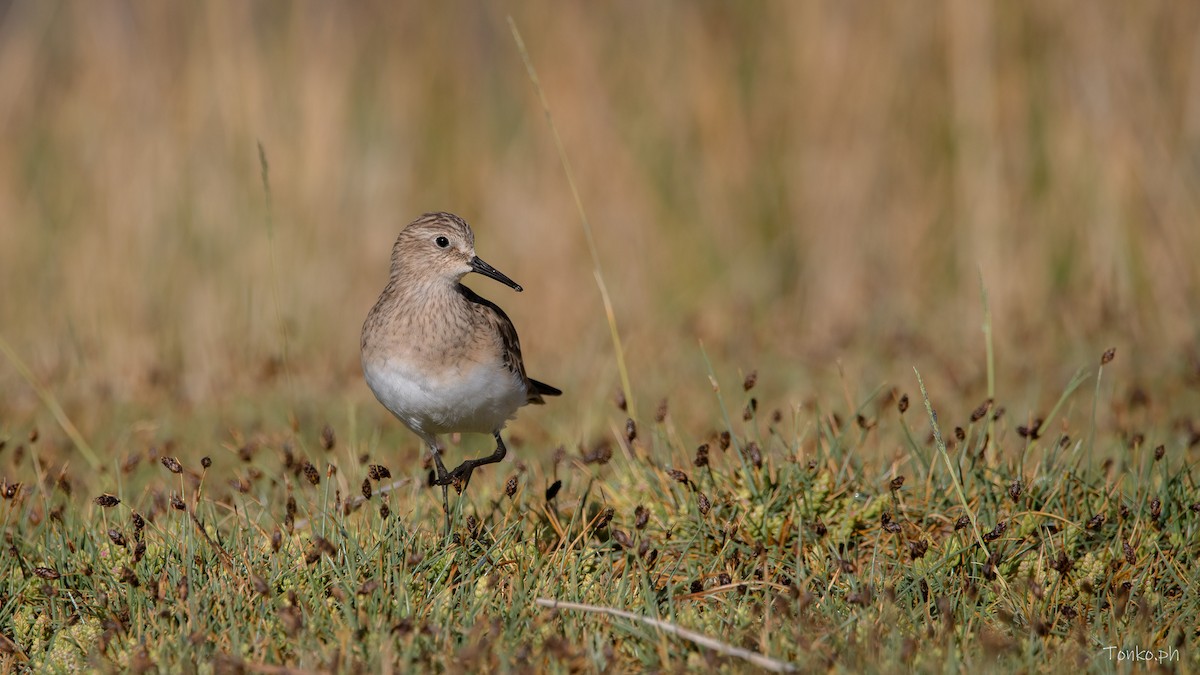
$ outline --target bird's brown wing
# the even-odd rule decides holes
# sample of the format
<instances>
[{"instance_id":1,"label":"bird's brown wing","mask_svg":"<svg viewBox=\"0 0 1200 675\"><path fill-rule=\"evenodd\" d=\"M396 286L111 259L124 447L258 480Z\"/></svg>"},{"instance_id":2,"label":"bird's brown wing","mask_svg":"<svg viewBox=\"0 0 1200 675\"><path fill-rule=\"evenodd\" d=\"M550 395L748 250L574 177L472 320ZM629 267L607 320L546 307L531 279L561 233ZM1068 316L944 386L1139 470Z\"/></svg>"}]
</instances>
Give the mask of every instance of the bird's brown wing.
<instances>
[{"instance_id":1,"label":"bird's brown wing","mask_svg":"<svg viewBox=\"0 0 1200 675\"><path fill-rule=\"evenodd\" d=\"M501 336L504 362L505 367L518 376L525 382L528 393L528 403L544 404L543 395L561 395L561 390L528 377L525 371L518 335L512 322L505 312L494 303L480 296L469 288L460 284L457 289L461 295L475 306L477 311L496 328L496 332Z\"/></svg>"}]
</instances>

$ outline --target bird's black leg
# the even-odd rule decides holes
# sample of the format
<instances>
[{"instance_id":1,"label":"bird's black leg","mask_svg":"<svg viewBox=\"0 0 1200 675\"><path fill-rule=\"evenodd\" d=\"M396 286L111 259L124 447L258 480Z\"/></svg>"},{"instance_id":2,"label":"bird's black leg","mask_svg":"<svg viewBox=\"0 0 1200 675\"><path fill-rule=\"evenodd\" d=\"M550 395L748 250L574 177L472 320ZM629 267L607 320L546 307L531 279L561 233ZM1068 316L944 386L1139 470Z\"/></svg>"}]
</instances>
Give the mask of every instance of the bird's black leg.
<instances>
[{"instance_id":1,"label":"bird's black leg","mask_svg":"<svg viewBox=\"0 0 1200 675\"><path fill-rule=\"evenodd\" d=\"M466 460L452 471L443 479L439 477L438 484L445 486L453 484L460 493L465 490L469 482L473 470L480 466L500 462L506 455L507 450L499 432L495 431L494 435L497 445L493 453L487 457Z\"/></svg>"},{"instance_id":2,"label":"bird's black leg","mask_svg":"<svg viewBox=\"0 0 1200 675\"><path fill-rule=\"evenodd\" d=\"M442 487L443 499L443 506L445 517L446 531L446 535L450 536L451 524L448 500L448 485L450 484L449 475L443 463L440 451L436 444L431 444L431 451L436 465L437 473L437 478L433 483Z\"/></svg>"}]
</instances>

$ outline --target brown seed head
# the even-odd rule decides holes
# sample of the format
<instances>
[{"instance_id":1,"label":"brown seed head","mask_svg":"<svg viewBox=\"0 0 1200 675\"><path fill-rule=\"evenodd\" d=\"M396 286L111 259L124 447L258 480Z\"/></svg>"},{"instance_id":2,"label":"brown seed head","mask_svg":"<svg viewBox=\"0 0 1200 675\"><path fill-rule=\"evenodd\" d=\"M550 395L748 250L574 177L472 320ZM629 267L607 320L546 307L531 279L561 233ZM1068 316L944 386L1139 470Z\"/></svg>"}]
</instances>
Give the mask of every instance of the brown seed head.
<instances>
[{"instance_id":1,"label":"brown seed head","mask_svg":"<svg viewBox=\"0 0 1200 675\"><path fill-rule=\"evenodd\" d=\"M178 495L172 494L170 501L171 507L176 510L180 511L184 511L186 507L184 502Z\"/></svg>"},{"instance_id":2,"label":"brown seed head","mask_svg":"<svg viewBox=\"0 0 1200 675\"><path fill-rule=\"evenodd\" d=\"M928 544L923 540L919 539L907 541L911 558L914 560L924 557L928 549Z\"/></svg>"},{"instance_id":3,"label":"brown seed head","mask_svg":"<svg viewBox=\"0 0 1200 675\"><path fill-rule=\"evenodd\" d=\"M113 529L108 529L107 535L114 544L119 547L125 547L127 542L123 534L119 530Z\"/></svg>"},{"instance_id":4,"label":"brown seed head","mask_svg":"<svg viewBox=\"0 0 1200 675\"><path fill-rule=\"evenodd\" d=\"M1007 521L1001 521L990 531L982 536L985 542L991 542L1000 538L1006 530L1008 526Z\"/></svg>"},{"instance_id":5,"label":"brown seed head","mask_svg":"<svg viewBox=\"0 0 1200 675\"><path fill-rule=\"evenodd\" d=\"M695 457L693 463L695 467L703 467L709 465L709 445L705 443L697 447Z\"/></svg>"},{"instance_id":6,"label":"brown seed head","mask_svg":"<svg viewBox=\"0 0 1200 675\"><path fill-rule=\"evenodd\" d=\"M642 505L638 505L635 510L635 520L634 525L636 529L640 530L645 528L649 519L649 511Z\"/></svg>"},{"instance_id":7,"label":"brown seed head","mask_svg":"<svg viewBox=\"0 0 1200 675\"><path fill-rule=\"evenodd\" d=\"M635 421L631 418L627 418L625 425L625 430L626 440L631 443L637 438L637 429Z\"/></svg>"},{"instance_id":8,"label":"brown seed head","mask_svg":"<svg viewBox=\"0 0 1200 675\"><path fill-rule=\"evenodd\" d=\"M320 439L321 446L324 450L329 451L333 449L336 443L336 438L334 430L330 424L326 423L323 427L321 432Z\"/></svg>"},{"instance_id":9,"label":"brown seed head","mask_svg":"<svg viewBox=\"0 0 1200 675\"><path fill-rule=\"evenodd\" d=\"M1015 503L1017 502L1022 493L1023 487L1022 483L1019 479L1013 481L1008 488L1008 494L1011 500Z\"/></svg>"},{"instance_id":10,"label":"brown seed head","mask_svg":"<svg viewBox=\"0 0 1200 675\"><path fill-rule=\"evenodd\" d=\"M890 490L895 491L900 490L903 486L906 478L902 475L900 475L890 481Z\"/></svg>"},{"instance_id":11,"label":"brown seed head","mask_svg":"<svg viewBox=\"0 0 1200 675\"><path fill-rule=\"evenodd\" d=\"M909 398L907 394L903 394L900 398L897 406L900 414L904 414L908 410L909 406Z\"/></svg>"},{"instance_id":12,"label":"brown seed head","mask_svg":"<svg viewBox=\"0 0 1200 675\"><path fill-rule=\"evenodd\" d=\"M505 494L510 498L514 497L518 487L518 481L517 476L513 475L507 480L505 488Z\"/></svg>"},{"instance_id":13,"label":"brown seed head","mask_svg":"<svg viewBox=\"0 0 1200 675\"><path fill-rule=\"evenodd\" d=\"M373 492L369 477L364 479L361 485L361 492L365 500L369 500L372 496Z\"/></svg>"},{"instance_id":14,"label":"brown seed head","mask_svg":"<svg viewBox=\"0 0 1200 675\"><path fill-rule=\"evenodd\" d=\"M1114 359L1115 355L1115 348L1110 348L1104 352L1101 358L1101 366L1106 365Z\"/></svg>"},{"instance_id":15,"label":"brown seed head","mask_svg":"<svg viewBox=\"0 0 1200 675\"><path fill-rule=\"evenodd\" d=\"M201 464L203 469L207 469L211 467L212 461L209 456L205 456L201 458Z\"/></svg>"},{"instance_id":16,"label":"brown seed head","mask_svg":"<svg viewBox=\"0 0 1200 675\"><path fill-rule=\"evenodd\" d=\"M671 469L668 473L671 478L676 481L685 484L685 485L690 483L689 477L683 471L676 469Z\"/></svg>"},{"instance_id":17,"label":"brown seed head","mask_svg":"<svg viewBox=\"0 0 1200 675\"><path fill-rule=\"evenodd\" d=\"M612 532L612 539L622 548L628 550L633 549L633 543L631 538L623 530L615 529Z\"/></svg>"},{"instance_id":18,"label":"brown seed head","mask_svg":"<svg viewBox=\"0 0 1200 675\"><path fill-rule=\"evenodd\" d=\"M711 505L709 498L703 493L699 493L698 500L698 508L702 516L703 515L707 515L710 511Z\"/></svg>"},{"instance_id":19,"label":"brown seed head","mask_svg":"<svg viewBox=\"0 0 1200 675\"><path fill-rule=\"evenodd\" d=\"M748 374L746 375L743 384L744 391L750 391L756 385L758 377L757 370L753 370Z\"/></svg>"},{"instance_id":20,"label":"brown seed head","mask_svg":"<svg viewBox=\"0 0 1200 675\"><path fill-rule=\"evenodd\" d=\"M660 402L656 410L655 416L655 420L658 424L664 422L668 414L668 399L664 397Z\"/></svg>"},{"instance_id":21,"label":"brown seed head","mask_svg":"<svg viewBox=\"0 0 1200 675\"><path fill-rule=\"evenodd\" d=\"M104 494L94 499L94 503L104 508L114 507L120 503L120 499L110 494Z\"/></svg>"},{"instance_id":22,"label":"brown seed head","mask_svg":"<svg viewBox=\"0 0 1200 675\"><path fill-rule=\"evenodd\" d=\"M763 465L763 460L761 450L757 442L752 441L746 446L745 451L747 456L755 467L761 469Z\"/></svg>"},{"instance_id":23,"label":"brown seed head","mask_svg":"<svg viewBox=\"0 0 1200 675\"><path fill-rule=\"evenodd\" d=\"M991 407L993 403L993 399L989 398L978 406L972 413L970 420L973 423L982 419Z\"/></svg>"},{"instance_id":24,"label":"brown seed head","mask_svg":"<svg viewBox=\"0 0 1200 675\"><path fill-rule=\"evenodd\" d=\"M562 486L562 480L556 480L545 490L545 498L547 502L552 501L557 495Z\"/></svg>"},{"instance_id":25,"label":"brown seed head","mask_svg":"<svg viewBox=\"0 0 1200 675\"><path fill-rule=\"evenodd\" d=\"M1165 445L1161 444L1155 447L1154 453L1154 457L1155 461L1159 461L1164 457L1165 453Z\"/></svg>"},{"instance_id":26,"label":"brown seed head","mask_svg":"<svg viewBox=\"0 0 1200 675\"><path fill-rule=\"evenodd\" d=\"M163 466L168 469L171 473L178 474L182 473L183 469L177 458L167 456L163 456L160 460Z\"/></svg>"},{"instance_id":27,"label":"brown seed head","mask_svg":"<svg viewBox=\"0 0 1200 675\"><path fill-rule=\"evenodd\" d=\"M309 483L315 486L320 483L320 476L318 470L309 462L305 460L303 467L303 472Z\"/></svg>"},{"instance_id":28,"label":"brown seed head","mask_svg":"<svg viewBox=\"0 0 1200 675\"><path fill-rule=\"evenodd\" d=\"M46 567L35 567L33 570L34 574L40 578L47 580L55 580L60 578L61 574L52 568Z\"/></svg>"}]
</instances>

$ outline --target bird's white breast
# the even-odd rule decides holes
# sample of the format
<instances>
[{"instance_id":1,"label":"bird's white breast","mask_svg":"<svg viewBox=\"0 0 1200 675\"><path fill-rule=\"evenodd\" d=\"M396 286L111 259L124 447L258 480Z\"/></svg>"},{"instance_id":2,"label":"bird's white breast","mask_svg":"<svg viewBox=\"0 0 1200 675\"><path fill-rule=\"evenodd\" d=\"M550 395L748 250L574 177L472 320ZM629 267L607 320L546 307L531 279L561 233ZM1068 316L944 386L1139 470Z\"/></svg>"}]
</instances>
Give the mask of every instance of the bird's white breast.
<instances>
[{"instance_id":1,"label":"bird's white breast","mask_svg":"<svg viewBox=\"0 0 1200 675\"><path fill-rule=\"evenodd\" d=\"M527 392L521 379L503 366L466 362L438 373L427 372L395 359L363 361L365 379L379 401L415 432L425 437L453 432L490 433L500 430L515 414L517 409L526 402Z\"/></svg>"}]
</instances>

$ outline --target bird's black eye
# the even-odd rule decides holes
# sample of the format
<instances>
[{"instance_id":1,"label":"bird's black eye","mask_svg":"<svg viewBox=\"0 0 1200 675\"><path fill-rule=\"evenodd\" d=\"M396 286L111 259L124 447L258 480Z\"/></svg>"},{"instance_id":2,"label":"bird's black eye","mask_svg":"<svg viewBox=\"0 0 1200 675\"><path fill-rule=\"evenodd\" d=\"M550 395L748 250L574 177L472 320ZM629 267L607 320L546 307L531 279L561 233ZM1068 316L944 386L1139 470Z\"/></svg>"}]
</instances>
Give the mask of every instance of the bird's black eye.
<instances>
[{"instance_id":1,"label":"bird's black eye","mask_svg":"<svg viewBox=\"0 0 1200 675\"><path fill-rule=\"evenodd\" d=\"M448 238L444 236L438 236L435 240L436 245L441 248L447 248L450 244Z\"/></svg>"}]
</instances>

